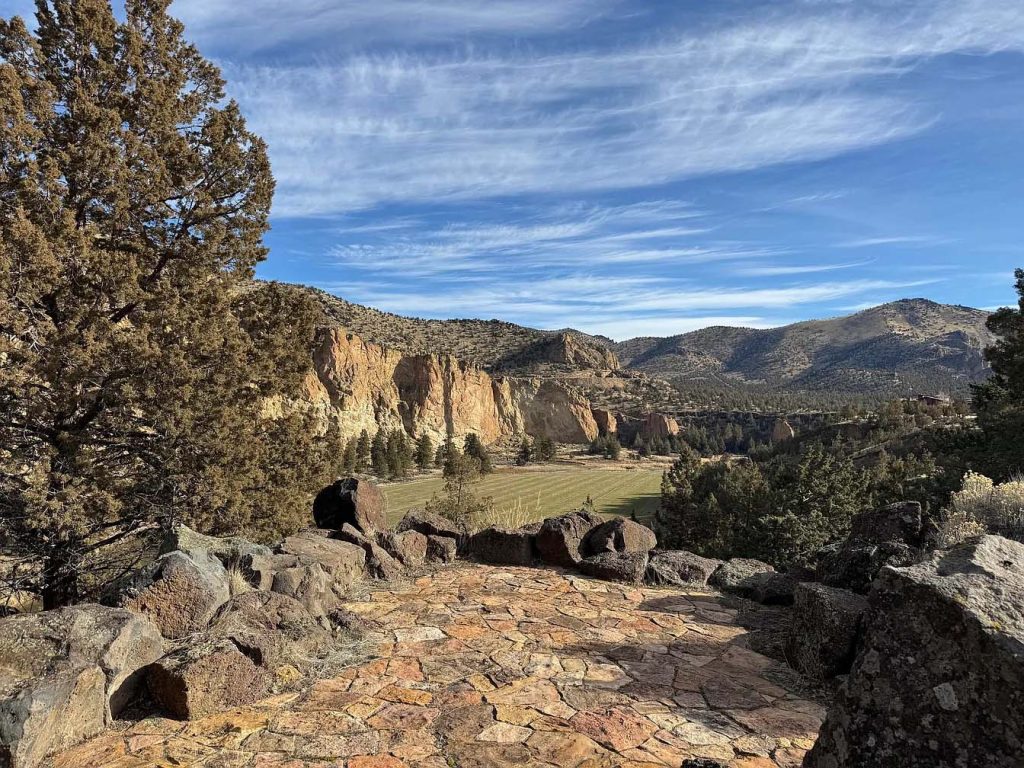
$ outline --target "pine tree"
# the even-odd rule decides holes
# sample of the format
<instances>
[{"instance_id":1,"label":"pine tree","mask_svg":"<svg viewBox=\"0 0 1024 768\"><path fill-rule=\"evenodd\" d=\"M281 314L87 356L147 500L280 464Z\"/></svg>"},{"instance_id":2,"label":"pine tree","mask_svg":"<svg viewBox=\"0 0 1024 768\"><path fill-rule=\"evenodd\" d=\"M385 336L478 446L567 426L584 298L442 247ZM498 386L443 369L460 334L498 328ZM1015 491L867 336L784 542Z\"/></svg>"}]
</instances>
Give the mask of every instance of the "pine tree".
<instances>
[{"instance_id":1,"label":"pine tree","mask_svg":"<svg viewBox=\"0 0 1024 768\"><path fill-rule=\"evenodd\" d=\"M492 470L492 466L490 457L488 451L475 433L468 433L464 440L463 453L476 459L479 465L479 471L483 474L489 474Z\"/></svg>"},{"instance_id":2,"label":"pine tree","mask_svg":"<svg viewBox=\"0 0 1024 768\"><path fill-rule=\"evenodd\" d=\"M356 451L356 461L355 468L357 472L365 472L370 467L372 446L368 431L364 429L361 432L358 439Z\"/></svg>"},{"instance_id":3,"label":"pine tree","mask_svg":"<svg viewBox=\"0 0 1024 768\"><path fill-rule=\"evenodd\" d=\"M521 442L517 456L516 463L521 466L529 464L533 460L534 454L534 447L529 437L524 435Z\"/></svg>"},{"instance_id":4,"label":"pine tree","mask_svg":"<svg viewBox=\"0 0 1024 768\"><path fill-rule=\"evenodd\" d=\"M384 429L378 429L371 444L370 453L370 460L372 473L379 478L386 478L389 474L387 438Z\"/></svg>"},{"instance_id":5,"label":"pine tree","mask_svg":"<svg viewBox=\"0 0 1024 768\"><path fill-rule=\"evenodd\" d=\"M346 443L342 463L343 472L346 474L351 474L356 471L357 461L357 448L358 438L352 437Z\"/></svg>"},{"instance_id":6,"label":"pine tree","mask_svg":"<svg viewBox=\"0 0 1024 768\"><path fill-rule=\"evenodd\" d=\"M425 433L419 437L416 443L416 447L414 455L415 465L421 470L426 470L430 468L434 458L434 449L432 441L429 435Z\"/></svg>"},{"instance_id":7,"label":"pine tree","mask_svg":"<svg viewBox=\"0 0 1024 768\"><path fill-rule=\"evenodd\" d=\"M181 520L213 533L240 531L266 536L298 526L309 496L341 449L318 440L309 419L293 412L274 419L260 417L265 398L294 393L307 369L313 338L313 307L282 286L253 286L253 268L267 254L263 244L274 185L264 143L247 129L237 104L225 100L220 72L183 39L183 26L165 13L170 0L127 0L120 22L106 0L39 0L33 32L18 18L0 21L0 446L0 541L41 568L39 588L47 608L79 600L118 574L115 553L135 550L124 541Z\"/></svg>"}]
</instances>

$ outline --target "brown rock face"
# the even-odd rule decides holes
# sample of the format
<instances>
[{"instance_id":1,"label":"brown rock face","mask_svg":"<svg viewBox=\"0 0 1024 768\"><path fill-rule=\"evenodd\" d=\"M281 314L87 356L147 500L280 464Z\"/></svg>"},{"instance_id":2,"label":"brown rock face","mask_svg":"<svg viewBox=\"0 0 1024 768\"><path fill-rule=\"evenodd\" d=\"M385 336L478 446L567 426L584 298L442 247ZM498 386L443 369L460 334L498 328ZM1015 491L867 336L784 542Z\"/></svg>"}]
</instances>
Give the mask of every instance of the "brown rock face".
<instances>
[{"instance_id":1,"label":"brown rock face","mask_svg":"<svg viewBox=\"0 0 1024 768\"><path fill-rule=\"evenodd\" d=\"M784 418L780 418L775 423L771 439L774 444L782 443L793 439L796 435L795 431L789 422Z\"/></svg>"},{"instance_id":2,"label":"brown rock face","mask_svg":"<svg viewBox=\"0 0 1024 768\"><path fill-rule=\"evenodd\" d=\"M365 534L371 535L376 532L386 530L387 526L384 497L376 486L371 481L354 478L345 478L336 482L320 491L315 498L313 506L313 516L316 526L323 529L340 530L345 524L349 524Z\"/></svg>"},{"instance_id":3,"label":"brown rock face","mask_svg":"<svg viewBox=\"0 0 1024 768\"><path fill-rule=\"evenodd\" d=\"M664 414L652 413L647 416L641 427L641 433L647 438L656 438L660 437L665 438L679 434L680 428L675 419Z\"/></svg>"},{"instance_id":4,"label":"brown rock face","mask_svg":"<svg viewBox=\"0 0 1024 768\"><path fill-rule=\"evenodd\" d=\"M616 434L618 430L618 426L616 417L614 413L608 410L602 409L595 409L591 412L598 427L599 433L604 436Z\"/></svg>"},{"instance_id":5,"label":"brown rock face","mask_svg":"<svg viewBox=\"0 0 1024 768\"><path fill-rule=\"evenodd\" d=\"M487 444L518 434L544 435L558 442L590 442L599 432L586 397L562 381L498 377L450 355L408 355L367 342L339 328L321 329L314 353L313 367L300 396L301 407L312 409L324 423L335 422L345 438L356 436L364 429L372 435L379 429L403 428L412 436L428 435L437 445L450 433L459 442L469 433L475 433ZM281 412L285 406L279 402L266 404L268 413Z\"/></svg>"}]
</instances>

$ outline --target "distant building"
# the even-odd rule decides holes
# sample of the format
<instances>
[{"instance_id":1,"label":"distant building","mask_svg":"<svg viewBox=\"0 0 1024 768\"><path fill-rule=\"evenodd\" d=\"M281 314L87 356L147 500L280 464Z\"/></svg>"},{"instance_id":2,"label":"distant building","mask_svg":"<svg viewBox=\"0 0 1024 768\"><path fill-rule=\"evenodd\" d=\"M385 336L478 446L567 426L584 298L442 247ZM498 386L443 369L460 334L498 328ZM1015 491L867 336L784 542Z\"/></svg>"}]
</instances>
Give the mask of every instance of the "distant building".
<instances>
[{"instance_id":1,"label":"distant building","mask_svg":"<svg viewBox=\"0 0 1024 768\"><path fill-rule=\"evenodd\" d=\"M948 395L939 393L941 394L933 395L918 394L915 399L919 402L929 406L940 406L938 407L949 405L953 402L952 398Z\"/></svg>"}]
</instances>

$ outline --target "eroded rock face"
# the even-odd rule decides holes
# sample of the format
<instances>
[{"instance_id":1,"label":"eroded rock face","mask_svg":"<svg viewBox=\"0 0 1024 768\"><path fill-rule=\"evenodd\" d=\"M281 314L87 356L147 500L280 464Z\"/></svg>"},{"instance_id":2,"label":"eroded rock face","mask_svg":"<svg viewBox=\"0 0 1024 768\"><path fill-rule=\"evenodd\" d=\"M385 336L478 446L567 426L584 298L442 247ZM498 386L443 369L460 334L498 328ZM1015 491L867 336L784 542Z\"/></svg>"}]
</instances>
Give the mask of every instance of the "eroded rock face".
<instances>
[{"instance_id":1,"label":"eroded rock face","mask_svg":"<svg viewBox=\"0 0 1024 768\"><path fill-rule=\"evenodd\" d=\"M149 618L121 609L89 604L50 611L9 617L0 622L0 765L35 766L49 753L69 747L100 732L138 692L142 670L163 654L163 638Z\"/></svg>"},{"instance_id":2,"label":"eroded rock face","mask_svg":"<svg viewBox=\"0 0 1024 768\"><path fill-rule=\"evenodd\" d=\"M426 560L428 541L426 535L414 530L407 530L402 532L381 534L379 538L381 545L394 557L407 567L412 567L420 565Z\"/></svg>"},{"instance_id":3,"label":"eroded rock face","mask_svg":"<svg viewBox=\"0 0 1024 768\"><path fill-rule=\"evenodd\" d=\"M611 552L648 552L657 546L657 538L652 530L634 521L623 518L616 518L603 523L589 532L583 544L583 549L588 556Z\"/></svg>"},{"instance_id":4,"label":"eroded rock face","mask_svg":"<svg viewBox=\"0 0 1024 768\"><path fill-rule=\"evenodd\" d=\"M365 534L371 535L387 528L385 499L375 484L370 481L353 478L346 478L337 481L319 492L314 500L313 509L313 519L318 528L338 531L347 523Z\"/></svg>"},{"instance_id":5,"label":"eroded rock face","mask_svg":"<svg viewBox=\"0 0 1024 768\"><path fill-rule=\"evenodd\" d=\"M614 413L605 409L594 409L592 413L600 434L604 436L617 434L618 430L618 424L617 419Z\"/></svg>"},{"instance_id":6,"label":"eroded rock face","mask_svg":"<svg viewBox=\"0 0 1024 768\"><path fill-rule=\"evenodd\" d=\"M556 517L546 519L536 535L536 546L538 554L545 563L566 567L571 567L577 564L587 555L582 545L588 534L604 522L600 516L583 510Z\"/></svg>"},{"instance_id":7,"label":"eroded rock face","mask_svg":"<svg viewBox=\"0 0 1024 768\"><path fill-rule=\"evenodd\" d=\"M197 719L229 709L256 702L268 693L271 676L229 640L207 640L192 644L161 659L147 670L147 684L152 698L165 713L172 717L185 720Z\"/></svg>"},{"instance_id":8,"label":"eroded rock face","mask_svg":"<svg viewBox=\"0 0 1024 768\"><path fill-rule=\"evenodd\" d=\"M373 578L387 580L395 579L401 577L403 573L402 564L385 549L360 531L346 523L337 534L340 540L351 543L363 549L365 556L365 565L367 573Z\"/></svg>"},{"instance_id":9,"label":"eroded rock face","mask_svg":"<svg viewBox=\"0 0 1024 768\"><path fill-rule=\"evenodd\" d=\"M686 551L664 551L652 553L645 576L647 583L655 585L696 586L706 586L711 575L723 564L720 560L702 557Z\"/></svg>"},{"instance_id":10,"label":"eroded rock face","mask_svg":"<svg viewBox=\"0 0 1024 768\"><path fill-rule=\"evenodd\" d=\"M285 539L280 546L280 553L297 557L301 564L319 564L332 578L333 583L339 588L344 589L361 578L365 572L366 556L362 548L349 542L332 539L322 535L315 531L303 531Z\"/></svg>"},{"instance_id":11,"label":"eroded rock face","mask_svg":"<svg viewBox=\"0 0 1024 768\"><path fill-rule=\"evenodd\" d=\"M909 768L960 768L967 766L1006 768L1020 765L1024 735L1024 545L995 536L986 536L935 556L929 561L906 568L882 568L872 591L864 638L849 677L821 729L820 738L804 764L810 768L852 768L897 765Z\"/></svg>"},{"instance_id":12,"label":"eroded rock face","mask_svg":"<svg viewBox=\"0 0 1024 768\"><path fill-rule=\"evenodd\" d=\"M402 533L408 531L415 531L426 536L444 536L456 539L463 538L467 534L463 527L450 520L434 513L422 510L412 510L405 515L395 528L396 533Z\"/></svg>"},{"instance_id":13,"label":"eroded rock face","mask_svg":"<svg viewBox=\"0 0 1024 768\"><path fill-rule=\"evenodd\" d=\"M403 429L416 437L425 434L438 444L450 434L459 442L472 432L487 444L518 434L545 435L558 442L590 442L598 433L587 399L574 387L557 380L494 377L473 365L449 355L408 355L364 341L338 327L320 330L314 354L313 369L307 378L300 400L301 407L312 410L324 424L334 422L345 439L356 436L365 429L371 436L379 429ZM288 405L277 401L266 404L269 415L283 411Z\"/></svg>"},{"instance_id":14,"label":"eroded rock face","mask_svg":"<svg viewBox=\"0 0 1024 768\"><path fill-rule=\"evenodd\" d=\"M646 417L640 428L641 433L644 437L649 439L656 438L666 438L678 434L680 430L678 423L673 417L657 413L652 413Z\"/></svg>"}]
</instances>

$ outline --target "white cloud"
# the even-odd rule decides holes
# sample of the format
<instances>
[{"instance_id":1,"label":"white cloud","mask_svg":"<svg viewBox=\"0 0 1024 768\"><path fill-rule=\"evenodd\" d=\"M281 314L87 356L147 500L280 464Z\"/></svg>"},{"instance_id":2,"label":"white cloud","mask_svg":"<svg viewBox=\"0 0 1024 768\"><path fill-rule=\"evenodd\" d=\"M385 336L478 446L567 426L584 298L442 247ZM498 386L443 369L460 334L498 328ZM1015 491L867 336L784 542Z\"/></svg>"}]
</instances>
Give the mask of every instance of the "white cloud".
<instances>
[{"instance_id":1,"label":"white cloud","mask_svg":"<svg viewBox=\"0 0 1024 768\"><path fill-rule=\"evenodd\" d=\"M300 65L226 65L231 90L250 116L252 126L268 139L279 185L276 212L280 216L331 214L393 202L475 199L516 194L591 191L641 187L699 175L824 157L913 135L936 119L902 91L889 93L878 85L929 57L954 52L984 53L1009 48L1020 49L1024 38L1024 5L996 0L928 0L860 11L860 6L799 8L696 33L667 33L663 41L630 47L541 54L527 48L488 54L471 47L461 54L408 51L368 56L324 54L324 59ZM252 13L243 4L250 24L273 27L281 15ZM455 2L440 4L453 12L438 23L456 25ZM392 14L396 2L374 4ZM561 23L542 16L539 26Z\"/></svg>"},{"instance_id":2,"label":"white cloud","mask_svg":"<svg viewBox=\"0 0 1024 768\"><path fill-rule=\"evenodd\" d=\"M892 245L925 246L936 245L946 242L945 240L929 236L918 236L888 236L864 238L837 243L835 247L850 248L868 248Z\"/></svg>"},{"instance_id":3,"label":"white cloud","mask_svg":"<svg viewBox=\"0 0 1024 768\"><path fill-rule=\"evenodd\" d=\"M849 269L870 264L870 260L852 263L838 264L779 265L773 266L742 266L735 270L737 275L756 277L765 277L782 276L817 273Z\"/></svg>"}]
</instances>

